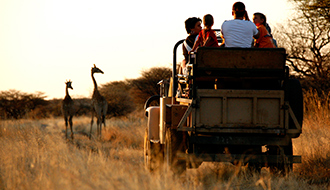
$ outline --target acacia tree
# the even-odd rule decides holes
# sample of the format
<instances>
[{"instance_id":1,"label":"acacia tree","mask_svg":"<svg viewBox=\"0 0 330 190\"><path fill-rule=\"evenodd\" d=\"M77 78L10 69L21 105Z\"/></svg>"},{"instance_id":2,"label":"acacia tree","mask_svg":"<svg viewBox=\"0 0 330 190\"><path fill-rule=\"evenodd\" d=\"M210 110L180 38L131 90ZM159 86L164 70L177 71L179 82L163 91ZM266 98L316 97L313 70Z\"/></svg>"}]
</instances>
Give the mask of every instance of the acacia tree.
<instances>
[{"instance_id":1,"label":"acacia tree","mask_svg":"<svg viewBox=\"0 0 330 190\"><path fill-rule=\"evenodd\" d=\"M1 91L0 94L0 118L3 119L18 119L22 118L26 116L26 114L35 109L39 106L44 106L47 104L46 100L43 100L47 97L41 92L36 92L35 94L31 94L22 92L15 90L10 90L6 91Z\"/></svg>"},{"instance_id":2,"label":"acacia tree","mask_svg":"<svg viewBox=\"0 0 330 190\"><path fill-rule=\"evenodd\" d=\"M157 84L160 80L165 79L170 77L172 73L171 68L161 67L154 67L147 70L141 71L141 76L135 79L128 79L125 81L115 81L107 83L101 86L99 90L102 95L107 99L108 103L108 116L124 116L132 112L137 108L144 108L142 106L145 102L150 96L159 94L159 85Z\"/></svg>"},{"instance_id":3,"label":"acacia tree","mask_svg":"<svg viewBox=\"0 0 330 190\"><path fill-rule=\"evenodd\" d=\"M330 15L329 11L330 7L330 2L327 0L289 0L296 5L296 16L289 21L289 26L277 33L277 36L280 40L279 45L286 48L288 54L287 59L288 65L296 76L302 79L304 87L311 87L318 90L330 91L330 81L329 83L330 75L330 50L329 52L330 44Z\"/></svg>"},{"instance_id":4,"label":"acacia tree","mask_svg":"<svg viewBox=\"0 0 330 190\"><path fill-rule=\"evenodd\" d=\"M100 86L100 93L107 99L108 105L108 116L112 117L119 116L124 116L134 111L135 107L134 103L133 103L131 95L128 93L130 89L130 87L126 81L113 81Z\"/></svg>"},{"instance_id":5,"label":"acacia tree","mask_svg":"<svg viewBox=\"0 0 330 190\"><path fill-rule=\"evenodd\" d=\"M131 93L134 98L134 102L137 104L144 104L147 99L151 96L155 95L159 95L160 91L160 87L158 84L158 82L164 79L170 78L172 73L172 72L171 68L163 67L153 67L148 70L142 71L141 76L141 77L129 81L129 85L131 86L131 90L130 91Z\"/></svg>"}]
</instances>

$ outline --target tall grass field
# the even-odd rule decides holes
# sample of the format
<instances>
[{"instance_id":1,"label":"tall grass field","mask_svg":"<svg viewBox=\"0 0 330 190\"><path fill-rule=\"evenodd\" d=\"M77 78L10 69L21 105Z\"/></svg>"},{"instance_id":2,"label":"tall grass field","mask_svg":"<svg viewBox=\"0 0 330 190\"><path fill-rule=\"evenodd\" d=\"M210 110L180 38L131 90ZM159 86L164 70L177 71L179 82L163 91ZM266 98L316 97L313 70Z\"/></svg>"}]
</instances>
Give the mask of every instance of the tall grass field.
<instances>
[{"instance_id":1,"label":"tall grass field","mask_svg":"<svg viewBox=\"0 0 330 190\"><path fill-rule=\"evenodd\" d=\"M304 94L305 111L303 128L303 132L299 138L293 140L294 155L302 155L302 163L294 165L293 171L284 176L270 173L267 168L263 168L260 173L254 173L246 172L243 167L234 166L228 163L204 163L197 169L189 169L183 174L179 176L163 173L149 173L144 169L143 146L143 141L145 129L147 123L142 111L136 112L125 118L114 118L106 120L107 126L103 131L100 139L94 136L89 140L88 135L90 128L90 117L73 117L74 135L74 141L65 139L65 132L64 118L55 118L40 120L6 120L0 121L0 189L58 189L62 190L79 189L132 189L136 190L153 189L159 190L166 189L193 189L198 190L215 189L280 189L330 189L330 109L314 92L309 91ZM96 134L96 126L94 125L93 134Z\"/></svg>"}]
</instances>

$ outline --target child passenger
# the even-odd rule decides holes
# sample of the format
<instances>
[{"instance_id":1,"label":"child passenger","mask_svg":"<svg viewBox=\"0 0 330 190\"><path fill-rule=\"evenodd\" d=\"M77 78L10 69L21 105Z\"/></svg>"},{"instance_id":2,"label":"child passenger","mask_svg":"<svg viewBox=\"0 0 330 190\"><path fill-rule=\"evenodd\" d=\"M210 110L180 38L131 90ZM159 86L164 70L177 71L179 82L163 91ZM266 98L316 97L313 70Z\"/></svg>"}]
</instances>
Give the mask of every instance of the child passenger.
<instances>
[{"instance_id":1,"label":"child passenger","mask_svg":"<svg viewBox=\"0 0 330 190\"><path fill-rule=\"evenodd\" d=\"M257 27L260 33L260 37L257 39L255 39L255 41L254 46L258 48L275 48L275 45L274 45L272 36L269 33L266 28L266 17L264 14L260 13L254 13L253 17L253 21Z\"/></svg>"},{"instance_id":2,"label":"child passenger","mask_svg":"<svg viewBox=\"0 0 330 190\"><path fill-rule=\"evenodd\" d=\"M189 52L192 52L196 50L199 46L204 47L204 46L209 47L219 47L217 38L214 30L212 30L212 27L214 23L213 15L208 14L203 17L204 29L201 31L200 32L198 38L195 42L195 43L191 51Z\"/></svg>"}]
</instances>

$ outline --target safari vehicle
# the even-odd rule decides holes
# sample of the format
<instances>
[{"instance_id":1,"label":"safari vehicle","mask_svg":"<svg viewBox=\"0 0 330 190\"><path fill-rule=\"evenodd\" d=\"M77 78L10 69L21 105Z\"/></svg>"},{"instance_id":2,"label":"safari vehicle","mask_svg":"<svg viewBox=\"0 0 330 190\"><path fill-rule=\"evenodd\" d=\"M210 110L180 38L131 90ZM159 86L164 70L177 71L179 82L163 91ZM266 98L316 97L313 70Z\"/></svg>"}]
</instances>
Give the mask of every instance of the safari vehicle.
<instances>
[{"instance_id":1,"label":"safari vehicle","mask_svg":"<svg viewBox=\"0 0 330 190\"><path fill-rule=\"evenodd\" d=\"M294 163L301 163L301 156L293 154L292 139L299 137L302 131L303 111L303 99L301 86L299 80L289 78L289 68L285 66L286 58L285 48L219 48L203 47L190 57L187 74L177 74L176 56L178 47L184 40L175 43L173 55L173 69L171 78L160 81L160 95L151 96L145 103L146 115L148 119L148 125L145 132L144 147L145 167L151 171L162 168L178 173L182 172L188 168L196 168L203 162L228 162L239 165L244 165L257 171L264 167L270 167L272 171L278 171L284 173L291 171ZM158 106L150 106L154 100L160 101Z\"/></svg>"}]
</instances>

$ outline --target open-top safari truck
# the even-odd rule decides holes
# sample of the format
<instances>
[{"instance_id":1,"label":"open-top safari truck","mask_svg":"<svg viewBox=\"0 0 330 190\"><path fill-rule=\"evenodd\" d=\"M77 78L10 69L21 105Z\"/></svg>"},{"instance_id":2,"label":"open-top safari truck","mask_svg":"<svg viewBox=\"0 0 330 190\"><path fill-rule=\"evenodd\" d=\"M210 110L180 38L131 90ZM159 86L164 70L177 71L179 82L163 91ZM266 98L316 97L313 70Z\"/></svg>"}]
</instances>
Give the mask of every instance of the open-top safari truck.
<instances>
[{"instance_id":1,"label":"open-top safari truck","mask_svg":"<svg viewBox=\"0 0 330 190\"><path fill-rule=\"evenodd\" d=\"M177 48L184 40L180 40L174 47L173 70L171 79L165 79L159 82L160 86L160 95L150 97L146 102L145 106L148 119L148 126L146 127L144 152L146 168L150 171L161 168L164 164L166 169L181 173L187 168L196 168L203 162L230 162L238 165L243 164L254 169L259 170L266 166L276 171L286 172L292 169L293 163L301 163L301 156L293 155L292 139L299 137L302 131L303 109L303 99L300 81L289 78L289 69L285 66L286 56L285 49L281 48L211 48L203 47L190 57L187 74L177 74L176 56ZM159 100L159 106L150 106L150 101Z\"/></svg>"}]
</instances>

